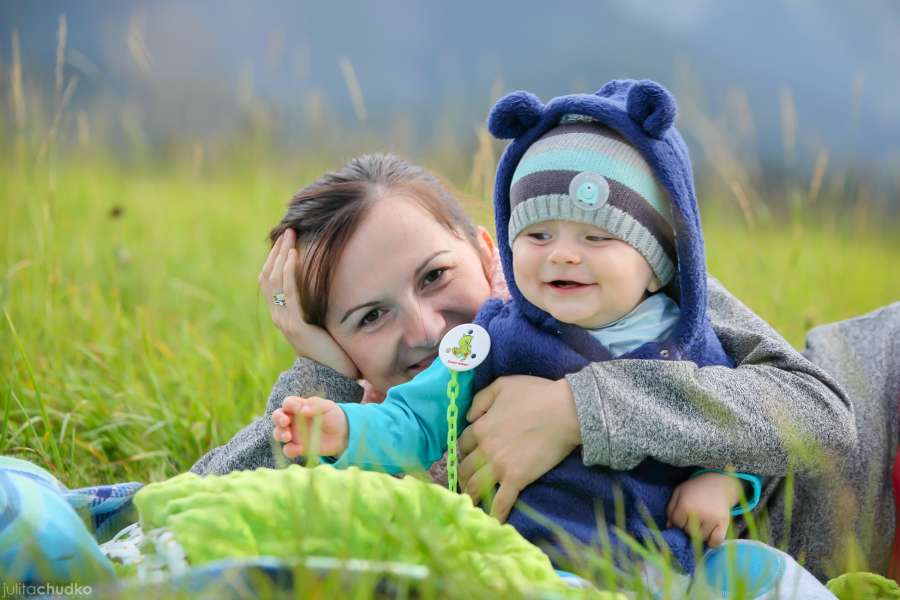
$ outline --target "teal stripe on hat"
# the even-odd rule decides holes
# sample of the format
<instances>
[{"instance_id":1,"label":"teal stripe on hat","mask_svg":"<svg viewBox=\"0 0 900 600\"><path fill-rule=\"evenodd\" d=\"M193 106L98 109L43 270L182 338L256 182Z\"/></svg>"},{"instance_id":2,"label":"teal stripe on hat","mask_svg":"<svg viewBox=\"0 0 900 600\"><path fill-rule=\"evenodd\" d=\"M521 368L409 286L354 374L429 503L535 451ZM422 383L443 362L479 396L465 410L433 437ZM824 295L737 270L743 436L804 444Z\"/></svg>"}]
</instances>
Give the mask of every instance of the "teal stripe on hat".
<instances>
[{"instance_id":1,"label":"teal stripe on hat","mask_svg":"<svg viewBox=\"0 0 900 600\"><path fill-rule=\"evenodd\" d=\"M514 172L512 184L523 177L537 172L552 170L591 171L615 180L630 188L647 200L667 221L671 222L672 218L668 202L662 197L661 192L652 175L635 168L623 162L602 154L580 150L553 150L522 159Z\"/></svg>"}]
</instances>

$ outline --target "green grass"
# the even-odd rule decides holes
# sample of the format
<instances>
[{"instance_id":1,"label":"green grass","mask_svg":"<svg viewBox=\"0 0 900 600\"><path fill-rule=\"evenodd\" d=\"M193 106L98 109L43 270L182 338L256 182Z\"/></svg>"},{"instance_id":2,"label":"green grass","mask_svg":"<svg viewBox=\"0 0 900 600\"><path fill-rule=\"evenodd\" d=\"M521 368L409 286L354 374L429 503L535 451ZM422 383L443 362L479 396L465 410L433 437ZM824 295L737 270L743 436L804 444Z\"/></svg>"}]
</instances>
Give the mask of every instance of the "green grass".
<instances>
[{"instance_id":1,"label":"green grass","mask_svg":"<svg viewBox=\"0 0 900 600\"><path fill-rule=\"evenodd\" d=\"M729 218L723 212L707 211L704 215L708 270L723 282L731 292L769 322L796 347L802 348L805 334L811 327L859 315L900 299L900 236L889 226L882 231L873 227L865 229L836 226L834 219L810 219L802 215L779 222L770 221L748 230L738 218Z\"/></svg>"},{"instance_id":2,"label":"green grass","mask_svg":"<svg viewBox=\"0 0 900 600\"><path fill-rule=\"evenodd\" d=\"M265 239L293 191L317 175L326 163L249 165L239 160L234 168L203 171L163 166L123 169L106 159L22 168L11 160L0 162L0 309L0 454L19 456L47 468L70 487L123 480L156 481L184 471L207 450L222 443L263 411L268 394L279 373L291 367L293 353L270 323L266 303L259 297L256 278L268 250ZM783 220L767 219L750 229L730 211L715 203L703 211L709 268L733 292L799 347L809 326L849 317L900 299L900 240L876 229L834 225L838 217L808 219L802 210ZM488 200L467 207L490 228Z\"/></svg>"},{"instance_id":3,"label":"green grass","mask_svg":"<svg viewBox=\"0 0 900 600\"><path fill-rule=\"evenodd\" d=\"M210 181L180 174L122 173L100 163L60 170L52 186L48 177L19 175L3 169L3 309L7 316L2 326L2 398L9 416L0 429L0 451L31 458L72 485L123 479L153 480L183 471L208 448L224 441L260 411L279 371L291 367L291 352L267 321L266 305L258 303L256 277L266 253L263 237L296 183L250 172Z\"/></svg>"}]
</instances>

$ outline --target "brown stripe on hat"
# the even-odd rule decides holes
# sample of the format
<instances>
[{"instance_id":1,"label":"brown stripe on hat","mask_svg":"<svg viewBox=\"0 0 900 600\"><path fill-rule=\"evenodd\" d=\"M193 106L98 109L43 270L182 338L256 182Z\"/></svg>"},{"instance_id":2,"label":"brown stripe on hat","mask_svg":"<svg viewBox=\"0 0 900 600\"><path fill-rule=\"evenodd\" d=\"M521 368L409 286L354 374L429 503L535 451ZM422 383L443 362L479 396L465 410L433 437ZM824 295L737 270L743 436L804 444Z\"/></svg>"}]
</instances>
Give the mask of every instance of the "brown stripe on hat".
<instances>
[{"instance_id":1,"label":"brown stripe on hat","mask_svg":"<svg viewBox=\"0 0 900 600\"><path fill-rule=\"evenodd\" d=\"M614 180L607 178L610 189L610 193L606 203L631 215L653 235L660 244L667 255L674 263L677 256L674 241L674 234L670 225L645 199L628 187Z\"/></svg>"},{"instance_id":2,"label":"brown stripe on hat","mask_svg":"<svg viewBox=\"0 0 900 600\"><path fill-rule=\"evenodd\" d=\"M567 195L571 181L578 173L577 171L563 170L548 170L536 172L521 178L511 187L510 198L510 205L511 209L530 198L553 194Z\"/></svg>"}]
</instances>

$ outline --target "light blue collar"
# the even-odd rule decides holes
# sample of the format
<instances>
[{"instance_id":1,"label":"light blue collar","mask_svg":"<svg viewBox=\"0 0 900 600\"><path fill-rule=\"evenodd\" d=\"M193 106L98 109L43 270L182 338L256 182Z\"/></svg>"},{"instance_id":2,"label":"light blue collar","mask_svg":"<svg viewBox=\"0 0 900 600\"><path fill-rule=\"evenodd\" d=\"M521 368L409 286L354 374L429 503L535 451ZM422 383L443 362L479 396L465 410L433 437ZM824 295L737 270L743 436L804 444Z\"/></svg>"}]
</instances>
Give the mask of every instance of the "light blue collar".
<instances>
[{"instance_id":1,"label":"light blue collar","mask_svg":"<svg viewBox=\"0 0 900 600\"><path fill-rule=\"evenodd\" d=\"M647 342L662 340L673 330L680 316L680 307L668 296L661 292L649 296L630 312L616 321L598 328L587 330L609 350L613 357L617 357L636 349Z\"/></svg>"}]
</instances>

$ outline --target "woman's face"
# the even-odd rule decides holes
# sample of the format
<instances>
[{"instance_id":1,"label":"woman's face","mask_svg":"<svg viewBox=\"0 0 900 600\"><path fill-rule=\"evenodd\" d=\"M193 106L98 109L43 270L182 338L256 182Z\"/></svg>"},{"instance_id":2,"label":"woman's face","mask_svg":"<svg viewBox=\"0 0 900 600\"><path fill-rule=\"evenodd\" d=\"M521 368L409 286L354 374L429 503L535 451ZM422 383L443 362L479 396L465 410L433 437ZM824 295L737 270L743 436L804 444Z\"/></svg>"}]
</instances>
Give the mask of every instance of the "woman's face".
<instances>
[{"instance_id":1,"label":"woman's face","mask_svg":"<svg viewBox=\"0 0 900 600\"><path fill-rule=\"evenodd\" d=\"M490 287L487 275L491 261L491 250L483 240L479 252L468 242L449 231L418 203L400 194L393 194L381 199L373 205L346 247L336 267L330 295L325 325L332 336L358 367L362 376L380 391L407 381L430 364L436 356L442 336L456 325L472 321L480 307L490 296Z\"/></svg>"}]
</instances>

